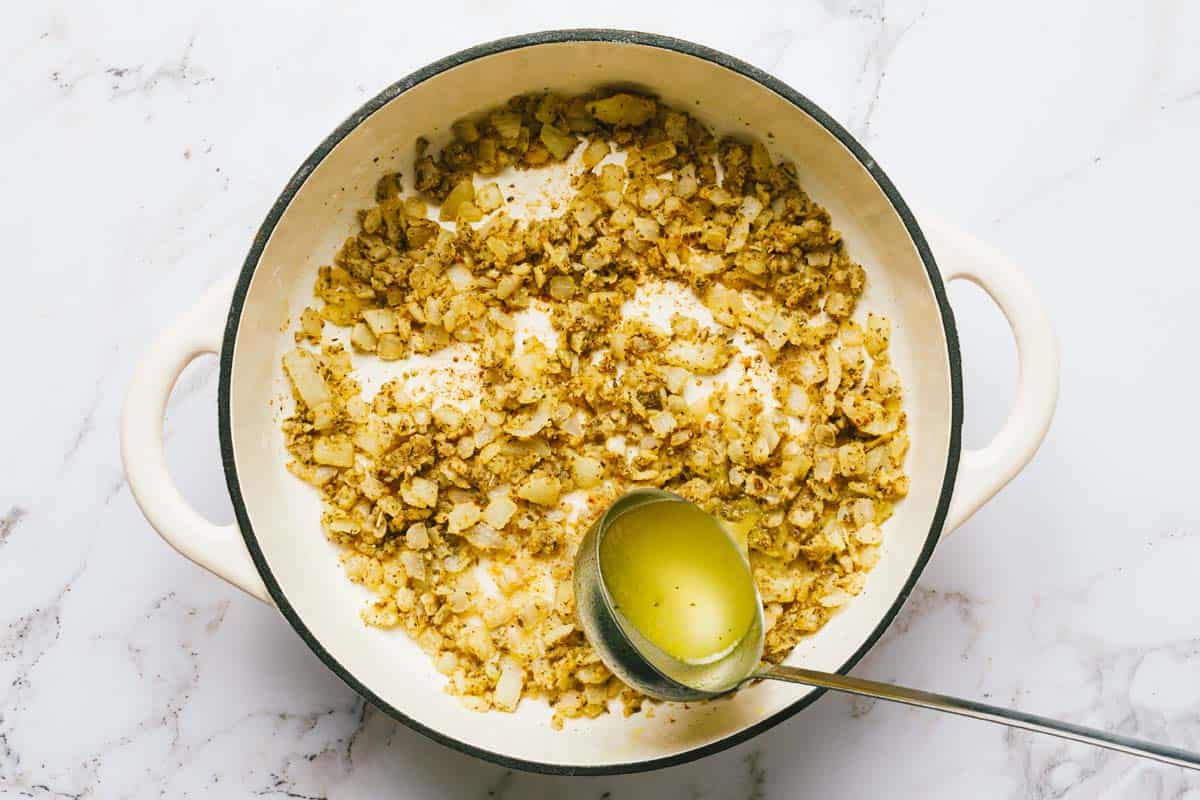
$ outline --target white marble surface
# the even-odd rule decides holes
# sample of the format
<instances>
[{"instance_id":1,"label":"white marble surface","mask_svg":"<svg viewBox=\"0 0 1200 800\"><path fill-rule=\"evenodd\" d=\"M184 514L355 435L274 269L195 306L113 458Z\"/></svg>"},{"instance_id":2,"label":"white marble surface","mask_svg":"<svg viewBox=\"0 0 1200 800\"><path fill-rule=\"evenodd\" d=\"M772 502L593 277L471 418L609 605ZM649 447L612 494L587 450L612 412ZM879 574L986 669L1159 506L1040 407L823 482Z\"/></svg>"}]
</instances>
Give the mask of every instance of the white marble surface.
<instances>
[{"instance_id":1,"label":"white marble surface","mask_svg":"<svg viewBox=\"0 0 1200 800\"><path fill-rule=\"evenodd\" d=\"M1141 3L845 0L659 5L449 2L412 7L391 3L12 3L0 14L3 288L5 354L0 503L0 797L38 797L638 798L1200 798L1200 775L940 715L831 696L758 739L698 763L641 776L573 780L512 773L441 748L367 707L312 656L279 615L185 562L152 534L124 486L116 441L117 410L142 346L210 282L236 268L275 194L312 147L364 99L412 69L469 44L527 30L586 25L651 29L710 44L776 73L850 126L903 189L1003 248L1030 273L1053 313L1062 341L1062 391L1058 417L1035 463L938 551L902 616L856 672L956 692L1200 749L1200 514L1196 504L1200 434L1195 423L1200 159L1200 5L1186 0ZM167 422L171 462L187 497L214 520L231 520L216 447L215 362L193 364L175 393ZM964 342L968 443L983 443L1005 413L1015 366L1001 317L971 289L952 290Z\"/></svg>"}]
</instances>

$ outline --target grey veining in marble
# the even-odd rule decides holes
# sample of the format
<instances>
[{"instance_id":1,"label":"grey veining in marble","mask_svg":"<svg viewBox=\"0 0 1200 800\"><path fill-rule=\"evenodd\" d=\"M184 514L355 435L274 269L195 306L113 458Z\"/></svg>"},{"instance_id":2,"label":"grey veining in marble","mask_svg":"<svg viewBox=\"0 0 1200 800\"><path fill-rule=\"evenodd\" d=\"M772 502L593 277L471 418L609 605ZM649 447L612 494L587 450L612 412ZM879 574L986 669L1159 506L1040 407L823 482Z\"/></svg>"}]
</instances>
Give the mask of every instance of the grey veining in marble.
<instances>
[{"instance_id":1,"label":"grey veining in marble","mask_svg":"<svg viewBox=\"0 0 1200 800\"><path fill-rule=\"evenodd\" d=\"M1200 430L1195 417L1200 198L1200 4L1183 0L1140 3L854 0L718 3L347 3L99 4L61 1L7 6L0 27L3 284L5 363L0 494L0 798L236 797L683 800L822 798L1137 798L1200 800L1200 776L1062 742L887 704L830 696L771 732L699 763L634 777L570 779L512 773L439 747L368 707L312 657L279 615L201 572L160 542L139 514L124 483L116 443L117 414L131 370L146 342L214 280L235 269L278 190L316 143L376 90L448 52L506 34L553 27L612 26L660 31L712 45L778 74L852 128L905 193L1002 248L1029 273L1050 308L1063 344L1060 410L1043 450L1024 473L939 550L902 615L857 673L970 696L1200 749ZM187 498L214 520L231 520L216 444L214 361L191 365L173 395L166 425L170 465ZM968 444L982 444L1006 411L1016 366L1002 319L971 287L951 289L963 340Z\"/></svg>"}]
</instances>

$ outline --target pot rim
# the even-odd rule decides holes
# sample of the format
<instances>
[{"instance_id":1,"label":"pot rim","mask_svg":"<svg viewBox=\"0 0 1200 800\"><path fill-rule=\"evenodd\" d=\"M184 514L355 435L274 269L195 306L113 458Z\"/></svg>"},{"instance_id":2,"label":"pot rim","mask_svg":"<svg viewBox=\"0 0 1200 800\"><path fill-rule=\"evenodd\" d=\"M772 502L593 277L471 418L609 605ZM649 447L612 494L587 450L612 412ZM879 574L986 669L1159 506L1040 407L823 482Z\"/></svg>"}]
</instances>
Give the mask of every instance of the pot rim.
<instances>
[{"instance_id":1,"label":"pot rim","mask_svg":"<svg viewBox=\"0 0 1200 800\"><path fill-rule=\"evenodd\" d=\"M910 594L939 541L953 491L960 456L963 407L960 354L954 319L940 272L921 229L893 183L864 148L845 128L809 99L770 74L725 53L689 41L653 33L603 28L581 28L543 31L507 37L470 47L431 63L387 87L356 110L313 150L287 183L258 230L238 277L227 319L220 356L218 395L218 425L223 468L238 526L253 561L275 605L316 656L349 687L397 721L439 743L463 753L513 769L552 775L615 775L647 771L684 764L743 743L796 714L821 697L826 690L817 689L783 709L739 731L712 742L668 756L593 766L524 760L474 746L413 719L375 694L325 649L299 617L274 576L253 531L237 475L232 436L230 397L234 347L248 287L267 243L281 217L311 173L348 134L380 108L413 87L448 70L485 56L539 45L578 42L599 42L648 46L697 57L739 73L779 95L816 120L851 152L882 190L912 238L931 283L946 339L950 374L951 414L946 467L936 509L923 547L906 582L882 620L836 672L846 675L889 628Z\"/></svg>"}]
</instances>

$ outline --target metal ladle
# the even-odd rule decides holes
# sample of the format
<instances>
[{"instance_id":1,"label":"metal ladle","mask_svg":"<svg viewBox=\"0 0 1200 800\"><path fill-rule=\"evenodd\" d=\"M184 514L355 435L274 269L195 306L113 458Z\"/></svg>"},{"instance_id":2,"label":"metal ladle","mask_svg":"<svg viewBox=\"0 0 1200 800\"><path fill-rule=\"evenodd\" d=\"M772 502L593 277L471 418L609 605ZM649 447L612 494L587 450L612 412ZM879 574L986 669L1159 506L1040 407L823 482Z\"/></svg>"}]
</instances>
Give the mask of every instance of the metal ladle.
<instances>
[{"instance_id":1,"label":"metal ladle","mask_svg":"<svg viewBox=\"0 0 1200 800\"><path fill-rule=\"evenodd\" d=\"M713 698L733 691L747 682L760 679L779 680L936 710L1063 738L1191 769L1200 769L1200 754L1189 751L980 702L833 673L761 662L764 628L761 601L756 605L757 614L745 636L728 654L711 663L697 664L677 660L643 636L615 607L600 567L600 543L616 518L640 505L659 502L690 502L675 495L655 489L637 489L618 499L588 531L577 552L574 575L574 590L579 617L586 636L610 671L632 688L656 699L680 702Z\"/></svg>"}]
</instances>

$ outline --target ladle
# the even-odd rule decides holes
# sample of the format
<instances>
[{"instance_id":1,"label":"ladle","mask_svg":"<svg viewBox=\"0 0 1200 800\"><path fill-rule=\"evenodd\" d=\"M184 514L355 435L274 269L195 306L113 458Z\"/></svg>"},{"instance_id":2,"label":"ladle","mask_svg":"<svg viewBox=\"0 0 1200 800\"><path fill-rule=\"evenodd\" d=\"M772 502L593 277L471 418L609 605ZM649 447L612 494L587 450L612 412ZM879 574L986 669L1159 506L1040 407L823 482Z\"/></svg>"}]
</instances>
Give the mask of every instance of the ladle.
<instances>
[{"instance_id":1,"label":"ladle","mask_svg":"<svg viewBox=\"0 0 1200 800\"><path fill-rule=\"evenodd\" d=\"M779 680L936 710L1063 738L1187 768L1200 769L1200 754L1080 725L966 699L839 674L792 666L762 663L764 627L761 601L757 605L757 614L742 640L725 655L707 663L691 663L676 659L642 635L614 605L601 568L600 545L615 519L646 503L690 502L671 493L653 489L636 489L619 498L588 531L577 552L574 576L575 603L585 634L608 669L634 689L657 699L680 702L708 699L732 692L747 682L762 679Z\"/></svg>"}]
</instances>

